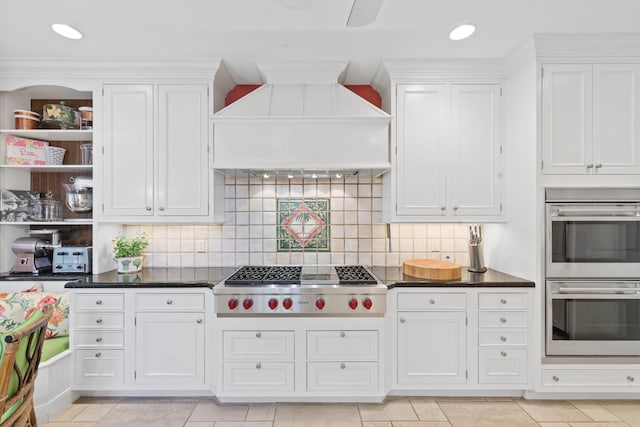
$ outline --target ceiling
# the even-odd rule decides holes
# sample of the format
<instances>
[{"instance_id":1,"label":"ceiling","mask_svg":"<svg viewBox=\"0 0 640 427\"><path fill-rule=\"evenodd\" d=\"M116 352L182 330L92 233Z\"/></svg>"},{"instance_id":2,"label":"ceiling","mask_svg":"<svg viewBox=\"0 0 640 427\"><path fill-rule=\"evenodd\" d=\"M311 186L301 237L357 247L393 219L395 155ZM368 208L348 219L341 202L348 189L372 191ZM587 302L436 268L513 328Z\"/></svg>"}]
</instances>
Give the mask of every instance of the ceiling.
<instances>
[{"instance_id":1,"label":"ceiling","mask_svg":"<svg viewBox=\"0 0 640 427\"><path fill-rule=\"evenodd\" d=\"M345 25L352 6L352 0L114 0L104 1L82 0L57 0L53 2L38 0L0 1L0 15L4 17L0 31L0 68L2 58L37 58L115 60L146 60L223 59L237 83L260 83L260 78L255 66L255 61L308 60L341 60L350 61L345 83L368 83L382 59L417 58L501 58L535 33L640 33L640 0L384 0L376 21L364 27L350 28ZM67 23L82 31L85 37L79 41L63 39L51 32L50 25L57 22ZM454 26L467 22L475 23L478 27L476 34L465 41L451 42L447 35Z\"/></svg>"}]
</instances>

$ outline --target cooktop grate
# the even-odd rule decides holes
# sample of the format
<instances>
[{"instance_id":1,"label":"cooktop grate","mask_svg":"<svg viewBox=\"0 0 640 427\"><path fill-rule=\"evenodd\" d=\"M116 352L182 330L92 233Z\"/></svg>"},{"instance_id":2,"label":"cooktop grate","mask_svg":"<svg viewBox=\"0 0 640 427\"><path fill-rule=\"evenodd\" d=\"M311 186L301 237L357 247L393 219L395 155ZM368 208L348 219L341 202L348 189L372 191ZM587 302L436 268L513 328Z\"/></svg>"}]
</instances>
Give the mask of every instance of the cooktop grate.
<instances>
[{"instance_id":1,"label":"cooktop grate","mask_svg":"<svg viewBox=\"0 0 640 427\"><path fill-rule=\"evenodd\" d=\"M352 265L350 266L336 266L335 269L338 276L340 284L376 284L377 280L362 266L356 265Z\"/></svg>"}]
</instances>

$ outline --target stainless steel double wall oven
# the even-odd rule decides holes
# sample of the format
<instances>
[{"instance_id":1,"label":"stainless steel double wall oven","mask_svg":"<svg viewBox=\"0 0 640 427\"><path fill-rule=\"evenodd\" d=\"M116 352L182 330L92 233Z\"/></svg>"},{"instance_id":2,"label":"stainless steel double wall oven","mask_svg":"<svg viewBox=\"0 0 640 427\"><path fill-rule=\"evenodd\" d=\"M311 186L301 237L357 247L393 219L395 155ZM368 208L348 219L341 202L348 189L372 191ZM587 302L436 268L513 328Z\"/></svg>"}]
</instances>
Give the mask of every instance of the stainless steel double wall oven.
<instances>
[{"instance_id":1,"label":"stainless steel double wall oven","mask_svg":"<svg viewBox=\"0 0 640 427\"><path fill-rule=\"evenodd\" d=\"M546 264L546 355L553 356L640 356L640 188L546 188Z\"/></svg>"}]
</instances>

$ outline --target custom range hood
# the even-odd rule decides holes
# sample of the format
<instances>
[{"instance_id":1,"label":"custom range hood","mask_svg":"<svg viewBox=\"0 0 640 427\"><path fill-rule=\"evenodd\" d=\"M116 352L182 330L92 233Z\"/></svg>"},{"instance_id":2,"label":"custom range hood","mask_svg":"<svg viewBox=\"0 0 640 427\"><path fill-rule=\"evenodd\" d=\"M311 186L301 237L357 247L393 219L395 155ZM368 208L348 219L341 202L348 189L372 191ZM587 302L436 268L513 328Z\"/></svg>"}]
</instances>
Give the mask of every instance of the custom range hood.
<instances>
[{"instance_id":1,"label":"custom range hood","mask_svg":"<svg viewBox=\"0 0 640 427\"><path fill-rule=\"evenodd\" d=\"M214 168L230 176L287 177L341 177L356 176L367 177L380 175L389 169L389 125L391 116L338 83L338 78L347 65L341 62L295 63L259 63L258 67L266 84L214 114Z\"/></svg>"}]
</instances>

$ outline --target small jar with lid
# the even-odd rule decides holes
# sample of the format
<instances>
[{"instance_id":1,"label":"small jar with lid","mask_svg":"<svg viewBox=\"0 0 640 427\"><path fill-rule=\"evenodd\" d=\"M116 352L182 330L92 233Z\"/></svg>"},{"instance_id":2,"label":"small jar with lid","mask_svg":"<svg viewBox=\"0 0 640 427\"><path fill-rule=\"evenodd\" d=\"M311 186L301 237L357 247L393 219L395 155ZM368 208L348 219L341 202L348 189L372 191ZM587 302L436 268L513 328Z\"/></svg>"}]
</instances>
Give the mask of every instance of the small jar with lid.
<instances>
[{"instance_id":1,"label":"small jar with lid","mask_svg":"<svg viewBox=\"0 0 640 427\"><path fill-rule=\"evenodd\" d=\"M81 117L80 125L81 129L92 129L93 113L92 107L86 106L82 106L78 108L78 109L80 113Z\"/></svg>"}]
</instances>

